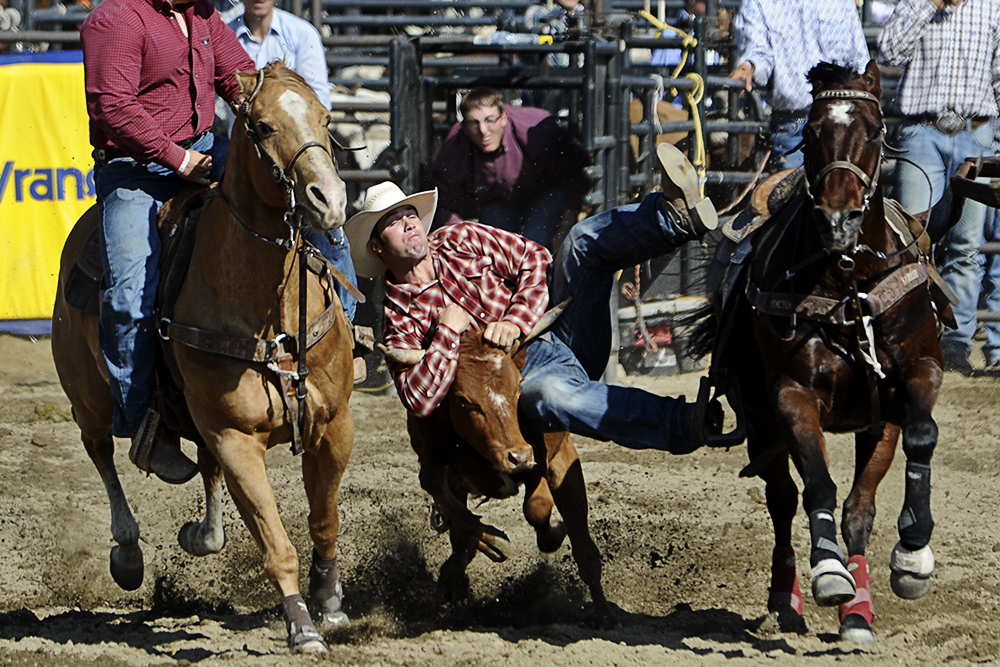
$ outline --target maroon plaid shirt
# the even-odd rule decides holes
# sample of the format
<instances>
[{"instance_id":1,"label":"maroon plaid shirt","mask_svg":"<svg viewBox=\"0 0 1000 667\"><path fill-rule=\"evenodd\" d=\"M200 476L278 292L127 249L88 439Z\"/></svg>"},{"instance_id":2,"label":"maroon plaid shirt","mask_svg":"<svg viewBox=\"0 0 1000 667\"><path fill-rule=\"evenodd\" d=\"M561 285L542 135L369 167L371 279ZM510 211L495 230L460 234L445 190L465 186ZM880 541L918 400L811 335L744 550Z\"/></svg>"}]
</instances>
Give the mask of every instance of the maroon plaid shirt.
<instances>
[{"instance_id":1,"label":"maroon plaid shirt","mask_svg":"<svg viewBox=\"0 0 1000 667\"><path fill-rule=\"evenodd\" d=\"M236 39L235 33L224 24L209 0L197 0L183 8L189 34L186 38L171 13L172 4L167 0L104 0L85 20L81 29L81 41L84 55L86 100L90 122L90 141L95 148L118 148L141 163L155 162L176 171L184 160L185 150L176 144L209 129L214 120L214 95L216 91L229 103L239 94L233 71L253 72L257 68Z\"/></svg>"},{"instance_id":2,"label":"maroon plaid shirt","mask_svg":"<svg viewBox=\"0 0 1000 667\"><path fill-rule=\"evenodd\" d=\"M401 399L407 409L419 416L428 416L441 403L454 380L458 357L459 334L446 326L437 325L436 316L447 305L446 298L462 306L473 316L480 328L491 322L505 321L513 323L525 334L530 332L548 305L546 272L551 260L549 252L542 246L515 234L469 222L463 222L436 230L428 236L429 246L438 279L424 284L393 283L386 279L384 305L383 334L385 345L392 348L427 349L423 359L414 368L387 362Z\"/></svg>"}]
</instances>

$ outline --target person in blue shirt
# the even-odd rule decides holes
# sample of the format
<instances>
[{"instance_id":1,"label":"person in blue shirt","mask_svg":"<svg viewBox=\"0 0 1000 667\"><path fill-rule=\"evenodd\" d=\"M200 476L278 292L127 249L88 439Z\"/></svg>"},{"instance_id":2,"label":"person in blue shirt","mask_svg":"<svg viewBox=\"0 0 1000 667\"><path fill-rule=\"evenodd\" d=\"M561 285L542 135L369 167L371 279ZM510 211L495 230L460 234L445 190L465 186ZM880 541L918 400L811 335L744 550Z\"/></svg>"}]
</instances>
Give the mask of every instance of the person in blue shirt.
<instances>
[{"instance_id":1,"label":"person in blue shirt","mask_svg":"<svg viewBox=\"0 0 1000 667\"><path fill-rule=\"evenodd\" d=\"M303 77L328 109L331 105L327 63L320 36L316 28L306 21L275 7L275 0L243 0L244 14L232 20L228 24L236 33L238 39L259 70L274 60L283 60L287 66ZM308 229L306 239L356 286L357 280L348 240L342 229L324 232ZM349 319L353 321L358 301L338 282L338 295Z\"/></svg>"},{"instance_id":2,"label":"person in blue shirt","mask_svg":"<svg viewBox=\"0 0 1000 667\"><path fill-rule=\"evenodd\" d=\"M871 59L857 10L853 2L845 0L744 0L734 21L733 28L739 54L737 67L728 75L745 83L746 92L750 91L753 85L762 86L772 83L770 126L773 150L772 156L773 166L779 170L801 166L804 159L801 150L795 150L801 142L803 128L812 100L811 88L806 78L808 71L822 61L852 68L861 74Z\"/></svg>"}]
</instances>

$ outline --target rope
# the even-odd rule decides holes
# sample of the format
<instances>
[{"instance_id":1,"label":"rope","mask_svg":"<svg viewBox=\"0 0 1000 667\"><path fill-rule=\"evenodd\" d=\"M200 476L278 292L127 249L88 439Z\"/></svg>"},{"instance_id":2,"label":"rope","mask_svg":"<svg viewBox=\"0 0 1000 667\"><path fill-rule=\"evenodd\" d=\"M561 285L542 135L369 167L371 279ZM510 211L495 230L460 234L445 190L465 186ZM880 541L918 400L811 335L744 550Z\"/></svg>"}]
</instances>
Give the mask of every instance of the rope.
<instances>
[{"instance_id":1,"label":"rope","mask_svg":"<svg viewBox=\"0 0 1000 667\"><path fill-rule=\"evenodd\" d=\"M718 212L721 215L725 214L737 206L756 185L764 167L771 155L771 150L769 149L765 154L754 176L753 180L749 182L737 199L723 209Z\"/></svg>"},{"instance_id":2,"label":"rope","mask_svg":"<svg viewBox=\"0 0 1000 667\"><path fill-rule=\"evenodd\" d=\"M704 197L704 185L707 179L707 161L704 135L699 112L697 106L703 100L705 88L703 79L695 73L688 73L686 77L692 79L695 83L694 89L684 92L684 97L689 107L694 124L695 146L695 154L692 163L698 173L700 194ZM687 63L691 50L697 46L698 40L683 30L661 21L646 10L639 10L640 15L653 25L658 31L654 34L658 39L664 30L670 30L677 34L682 40L682 52L680 60L672 74L672 79L680 78L682 70ZM676 97L679 92L673 87L670 94ZM658 125L658 112L654 110Z\"/></svg>"}]
</instances>

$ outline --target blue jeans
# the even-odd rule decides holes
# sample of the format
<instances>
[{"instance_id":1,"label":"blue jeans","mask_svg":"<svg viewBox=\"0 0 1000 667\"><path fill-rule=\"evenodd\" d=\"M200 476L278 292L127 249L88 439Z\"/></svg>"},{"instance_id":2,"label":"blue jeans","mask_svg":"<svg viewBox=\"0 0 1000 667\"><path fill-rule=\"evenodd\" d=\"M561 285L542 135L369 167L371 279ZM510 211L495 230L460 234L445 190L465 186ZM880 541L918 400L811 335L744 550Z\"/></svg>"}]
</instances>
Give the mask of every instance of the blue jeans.
<instances>
[{"instance_id":1,"label":"blue jeans","mask_svg":"<svg viewBox=\"0 0 1000 667\"><path fill-rule=\"evenodd\" d=\"M108 161L96 161L95 180L100 220L100 245L106 290L104 294L99 324L99 344L109 371L111 392L114 400L113 435L127 439L136 433L150 403L157 341L153 316L159 279L160 239L155 226L156 214L161 205L190 184L172 171L157 164L140 164L129 158L119 158ZM213 159L212 180L219 179L228 153L228 141L208 134L192 146L193 150L211 155Z\"/></svg>"},{"instance_id":2,"label":"blue jeans","mask_svg":"<svg viewBox=\"0 0 1000 667\"><path fill-rule=\"evenodd\" d=\"M943 134L932 125L908 122L901 127L898 139L901 148L907 151L906 157L917 163L926 172L927 178L914 166L901 161L897 164L895 197L907 211L914 214L923 212L940 199L951 178L966 158L994 154L992 129L987 122L974 131L967 131L951 136ZM989 230L985 230L988 208L983 204L967 200L961 218L940 242L945 245L944 260L941 270L943 278L959 299L960 305L954 309L958 326L957 330L946 329L942 335L942 347L946 354L967 358L972 348L972 340L976 327L976 313L983 284L984 259L978 250L985 237L985 231L989 231L991 240L1000 240L995 235L993 216L991 211ZM986 323L989 342L985 349L988 363L1000 362L1000 323ZM988 295L988 300L999 301L992 293L1000 284L1000 261L986 262L988 284L995 287ZM928 187L928 177L933 190L933 200Z\"/></svg>"},{"instance_id":3,"label":"blue jeans","mask_svg":"<svg viewBox=\"0 0 1000 667\"><path fill-rule=\"evenodd\" d=\"M796 168L804 164L804 153L801 149L793 151L802 141L802 133L806 120L802 119L785 122L771 122L770 126L772 146L772 161L778 171L788 169Z\"/></svg>"},{"instance_id":4,"label":"blue jeans","mask_svg":"<svg viewBox=\"0 0 1000 667\"><path fill-rule=\"evenodd\" d=\"M357 287L357 279L348 239L342 228L324 232L320 232L308 227L304 237L349 280L353 285ZM336 290L349 321L353 322L357 305L357 301L338 280L336 284Z\"/></svg>"},{"instance_id":5,"label":"blue jeans","mask_svg":"<svg viewBox=\"0 0 1000 667\"><path fill-rule=\"evenodd\" d=\"M535 196L522 201L514 200L491 201L481 203L479 209L479 223L519 234L546 247L551 250L551 241L566 208L566 187L564 183L560 183L539 193Z\"/></svg>"},{"instance_id":6,"label":"blue jeans","mask_svg":"<svg viewBox=\"0 0 1000 667\"><path fill-rule=\"evenodd\" d=\"M660 193L650 194L642 202L608 210L578 223L562 245L550 269L550 303L556 305L572 294L574 300L546 336L528 347L522 373L520 413L526 424L547 431L563 430L600 440L610 440L632 449L658 449L677 454L688 453L700 446L691 434L689 419L693 406L680 397L661 397L637 388L604 385L596 379L602 375L610 355L612 336L610 302L616 271L673 251L694 237L679 228L671 213L662 206Z\"/></svg>"}]
</instances>

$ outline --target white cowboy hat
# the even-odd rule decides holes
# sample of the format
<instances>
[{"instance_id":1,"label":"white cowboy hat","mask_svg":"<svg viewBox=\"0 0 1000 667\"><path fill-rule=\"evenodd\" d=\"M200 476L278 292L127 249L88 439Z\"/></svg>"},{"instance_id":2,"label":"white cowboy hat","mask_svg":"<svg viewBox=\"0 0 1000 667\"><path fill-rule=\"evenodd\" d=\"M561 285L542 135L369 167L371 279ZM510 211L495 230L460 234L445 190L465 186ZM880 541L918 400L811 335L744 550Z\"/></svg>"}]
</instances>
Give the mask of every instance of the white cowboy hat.
<instances>
[{"instance_id":1,"label":"white cowboy hat","mask_svg":"<svg viewBox=\"0 0 1000 667\"><path fill-rule=\"evenodd\" d=\"M343 225L351 247L351 253L357 274L363 277L377 277L382 275L388 270L384 262L367 247L375 226L385 214L399 207L408 205L415 208L426 229L432 224L437 205L438 197L437 189L421 192L408 196L393 182L388 181L372 186L367 190L364 207Z\"/></svg>"}]
</instances>

